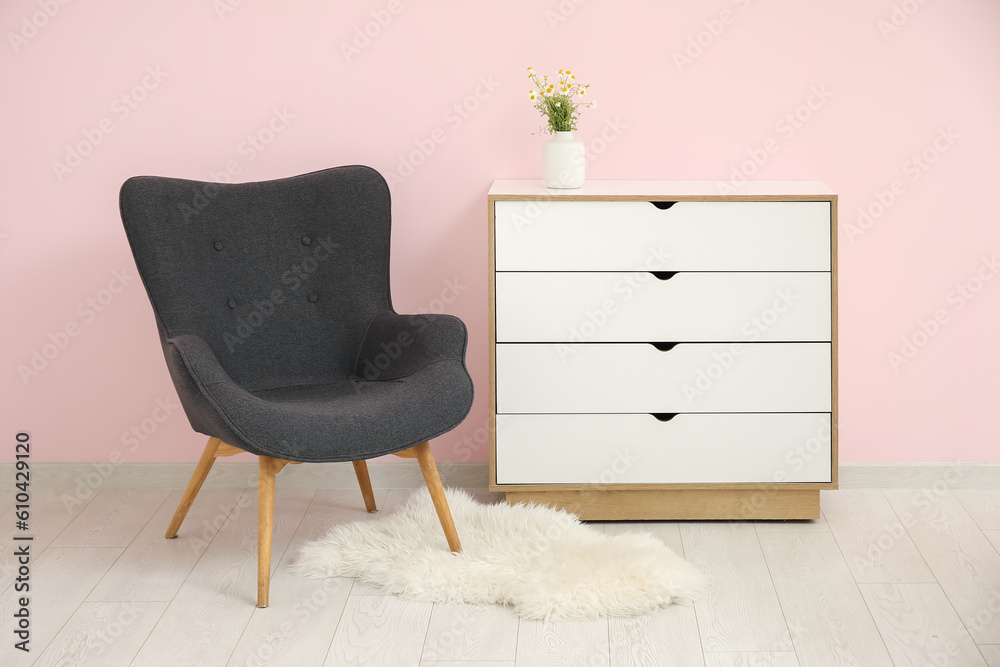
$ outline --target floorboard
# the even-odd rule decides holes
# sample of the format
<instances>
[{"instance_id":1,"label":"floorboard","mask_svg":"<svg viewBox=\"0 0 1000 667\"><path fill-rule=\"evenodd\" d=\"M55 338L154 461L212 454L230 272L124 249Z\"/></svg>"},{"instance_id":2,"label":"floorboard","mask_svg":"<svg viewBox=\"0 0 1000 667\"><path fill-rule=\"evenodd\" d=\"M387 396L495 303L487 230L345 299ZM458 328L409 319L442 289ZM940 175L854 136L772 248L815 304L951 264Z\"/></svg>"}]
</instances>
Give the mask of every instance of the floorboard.
<instances>
[{"instance_id":1,"label":"floorboard","mask_svg":"<svg viewBox=\"0 0 1000 667\"><path fill-rule=\"evenodd\" d=\"M784 651L782 652L735 652L705 653L706 667L799 667L799 663L794 652Z\"/></svg>"},{"instance_id":2,"label":"floorboard","mask_svg":"<svg viewBox=\"0 0 1000 667\"><path fill-rule=\"evenodd\" d=\"M860 586L863 596L893 660L897 665L950 664L972 667L985 667L985 662L947 598L937 583L922 583L900 584L864 584Z\"/></svg>"},{"instance_id":3,"label":"floorboard","mask_svg":"<svg viewBox=\"0 0 1000 667\"><path fill-rule=\"evenodd\" d=\"M62 667L69 665L76 667L129 667L138 651L167 606L167 602L83 602L38 659L34 667Z\"/></svg>"},{"instance_id":4,"label":"floorboard","mask_svg":"<svg viewBox=\"0 0 1000 667\"><path fill-rule=\"evenodd\" d=\"M1000 667L1000 645L979 645L978 647L986 663L990 667Z\"/></svg>"},{"instance_id":5,"label":"floorboard","mask_svg":"<svg viewBox=\"0 0 1000 667\"><path fill-rule=\"evenodd\" d=\"M1000 555L956 498L951 492L936 489L914 490L893 490L883 491L899 516L910 515L913 520L907 531L975 642L989 644L1000 643Z\"/></svg>"},{"instance_id":6,"label":"floorboard","mask_svg":"<svg viewBox=\"0 0 1000 667\"><path fill-rule=\"evenodd\" d=\"M352 596L348 599L342 620L338 626L325 662L326 667L345 667L377 665L391 665L401 667L417 667L421 660L421 654L430 619L432 604L407 601L391 596Z\"/></svg>"},{"instance_id":7,"label":"floorboard","mask_svg":"<svg viewBox=\"0 0 1000 667\"><path fill-rule=\"evenodd\" d=\"M514 661L516 654L518 627L518 615L509 608L499 605L483 606L459 604L439 604L434 604L426 637L423 645L422 660L455 661Z\"/></svg>"},{"instance_id":8,"label":"floorboard","mask_svg":"<svg viewBox=\"0 0 1000 667\"><path fill-rule=\"evenodd\" d=\"M1000 530L984 530L983 533L994 547L996 551L1000 554Z\"/></svg>"},{"instance_id":9,"label":"floorboard","mask_svg":"<svg viewBox=\"0 0 1000 667\"><path fill-rule=\"evenodd\" d=\"M760 545L758 533L750 522L721 522L688 522L681 524L683 552L687 560L702 570L709 578L708 589L695 606L703 651L779 651L792 650L791 640Z\"/></svg>"},{"instance_id":10,"label":"floorboard","mask_svg":"<svg viewBox=\"0 0 1000 667\"><path fill-rule=\"evenodd\" d=\"M256 503L239 503L230 513L216 536L180 588L137 656L136 665L151 664L160 656L169 655L180 665L225 665L238 643L256 607L257 555L257 520ZM272 545L272 573L282 557L308 506L315 491L277 489L276 493ZM288 614L288 609L271 606L269 611ZM255 496L256 490L246 490L245 494Z\"/></svg>"},{"instance_id":11,"label":"floorboard","mask_svg":"<svg viewBox=\"0 0 1000 667\"><path fill-rule=\"evenodd\" d=\"M830 532L830 527L825 515L821 509L820 518L815 520L777 520L755 521L753 523L758 533L774 532ZM839 492L821 492L821 506L824 499L830 495Z\"/></svg>"},{"instance_id":12,"label":"floorboard","mask_svg":"<svg viewBox=\"0 0 1000 667\"><path fill-rule=\"evenodd\" d=\"M5 513L15 504L16 494L14 491L0 491L0 515Z\"/></svg>"},{"instance_id":13,"label":"floorboard","mask_svg":"<svg viewBox=\"0 0 1000 667\"><path fill-rule=\"evenodd\" d=\"M129 545L118 560L88 597L92 601L170 601L177 592L230 514L235 508L246 512L253 497L237 489L203 489L194 502L175 539L165 539L165 533L182 495L180 490L172 492Z\"/></svg>"},{"instance_id":14,"label":"floorboard","mask_svg":"<svg viewBox=\"0 0 1000 667\"><path fill-rule=\"evenodd\" d=\"M513 661L468 661L462 660L460 661L420 661L420 667L515 667L516 663Z\"/></svg>"},{"instance_id":15,"label":"floorboard","mask_svg":"<svg viewBox=\"0 0 1000 667\"><path fill-rule=\"evenodd\" d=\"M344 578L310 579L291 573L288 568L302 544L320 538L335 525L358 520L375 520L377 513L369 515L365 510L360 491L341 491L319 490L313 497L271 580L270 607L266 609L255 609L229 662L232 666L253 665L297 665L302 667L322 664L328 653L348 598L354 580ZM385 498L385 490L374 490L377 505Z\"/></svg>"},{"instance_id":16,"label":"floorboard","mask_svg":"<svg viewBox=\"0 0 1000 667\"><path fill-rule=\"evenodd\" d=\"M868 583L893 582L934 582L934 577L907 533L903 520L897 516L879 489L843 490L824 496L824 511L833 534L856 581Z\"/></svg>"},{"instance_id":17,"label":"floorboard","mask_svg":"<svg viewBox=\"0 0 1000 667\"><path fill-rule=\"evenodd\" d=\"M28 665L53 641L67 620L71 618L89 593L122 552L122 548L49 548L32 561L28 584L30 588L25 594L10 587L0 596L0 618L3 624L3 639L0 643L0 666L9 667ZM27 594L29 601L30 641L28 654L16 649L13 639L15 613L20 609L19 600Z\"/></svg>"},{"instance_id":18,"label":"floorboard","mask_svg":"<svg viewBox=\"0 0 1000 667\"><path fill-rule=\"evenodd\" d=\"M554 622L521 619L519 625L516 665L522 667L610 667L609 621L606 617L594 620Z\"/></svg>"},{"instance_id":19,"label":"floorboard","mask_svg":"<svg viewBox=\"0 0 1000 667\"><path fill-rule=\"evenodd\" d=\"M788 617L795 651L800 664L807 666L868 667L894 667L876 626L866 608L863 599L832 534L776 533L759 536L784 614Z\"/></svg>"},{"instance_id":20,"label":"floorboard","mask_svg":"<svg viewBox=\"0 0 1000 667\"><path fill-rule=\"evenodd\" d=\"M127 547L150 519L169 494L169 490L108 489L100 491L52 542L52 547Z\"/></svg>"},{"instance_id":21,"label":"floorboard","mask_svg":"<svg viewBox=\"0 0 1000 667\"><path fill-rule=\"evenodd\" d=\"M67 495L69 501L65 502L58 500L35 500L33 493L29 511L28 530L22 531L16 529L15 508L10 508L0 516L0 532L3 536L3 541L0 545L0 584L4 590L12 583L17 572L16 561L13 555L15 542L12 536L32 536L32 552L39 556L79 513L83 511L90 500L78 501L74 497Z\"/></svg>"},{"instance_id":22,"label":"floorboard","mask_svg":"<svg viewBox=\"0 0 1000 667\"><path fill-rule=\"evenodd\" d=\"M683 557L684 554L679 522L660 521L622 522L612 522L591 522L590 525L600 526L605 534L610 535L644 532L648 533L658 538L675 553Z\"/></svg>"},{"instance_id":23,"label":"floorboard","mask_svg":"<svg viewBox=\"0 0 1000 667\"><path fill-rule=\"evenodd\" d=\"M704 663L697 620L693 606L674 605L652 613L630 618L609 618L610 662L611 667L648 667L660 664L690 667L702 667Z\"/></svg>"},{"instance_id":24,"label":"floorboard","mask_svg":"<svg viewBox=\"0 0 1000 667\"><path fill-rule=\"evenodd\" d=\"M970 516L982 530L1000 530L1000 490L988 489L956 489L951 492L959 501Z\"/></svg>"}]
</instances>

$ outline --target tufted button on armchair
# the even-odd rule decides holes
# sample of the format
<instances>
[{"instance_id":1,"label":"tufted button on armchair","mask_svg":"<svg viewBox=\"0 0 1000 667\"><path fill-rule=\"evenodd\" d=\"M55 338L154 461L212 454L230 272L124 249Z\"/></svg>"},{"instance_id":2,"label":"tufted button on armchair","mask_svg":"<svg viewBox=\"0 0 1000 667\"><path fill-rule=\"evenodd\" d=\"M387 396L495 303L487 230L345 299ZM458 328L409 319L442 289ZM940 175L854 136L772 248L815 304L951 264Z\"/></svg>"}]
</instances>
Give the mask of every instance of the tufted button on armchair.
<instances>
[{"instance_id":1,"label":"tufted button on armchair","mask_svg":"<svg viewBox=\"0 0 1000 667\"><path fill-rule=\"evenodd\" d=\"M390 197L385 179L368 167L350 165L274 181L240 184L219 184L146 176L126 180L120 192L121 217L140 275L152 305L167 367L191 427L210 438L165 536L174 538L216 458L246 451L259 456L258 607L267 607L275 475L288 463L352 461L368 511L376 510L365 459L389 454L417 458L452 552L461 549L428 441L456 427L469 414L474 390L464 363L467 331L460 319L444 315L399 315L392 308L389 285Z\"/></svg>"}]
</instances>

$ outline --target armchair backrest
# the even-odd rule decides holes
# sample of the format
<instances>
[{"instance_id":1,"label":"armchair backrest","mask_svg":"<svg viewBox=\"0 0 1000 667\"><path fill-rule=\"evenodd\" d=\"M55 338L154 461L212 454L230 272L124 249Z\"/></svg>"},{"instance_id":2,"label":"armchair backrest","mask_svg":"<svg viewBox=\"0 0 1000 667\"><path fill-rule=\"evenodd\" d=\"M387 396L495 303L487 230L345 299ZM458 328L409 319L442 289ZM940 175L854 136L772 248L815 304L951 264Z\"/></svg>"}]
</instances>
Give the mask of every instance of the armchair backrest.
<instances>
[{"instance_id":1,"label":"armchair backrest","mask_svg":"<svg viewBox=\"0 0 1000 667\"><path fill-rule=\"evenodd\" d=\"M376 314L391 309L389 285L390 197L386 181L372 168L350 165L274 181L239 184L223 184L147 176L130 178L120 189L121 217L141 276L154 310L162 340L181 334L193 334L205 340L231 378L247 390L321 383L350 377L367 325Z\"/></svg>"}]
</instances>

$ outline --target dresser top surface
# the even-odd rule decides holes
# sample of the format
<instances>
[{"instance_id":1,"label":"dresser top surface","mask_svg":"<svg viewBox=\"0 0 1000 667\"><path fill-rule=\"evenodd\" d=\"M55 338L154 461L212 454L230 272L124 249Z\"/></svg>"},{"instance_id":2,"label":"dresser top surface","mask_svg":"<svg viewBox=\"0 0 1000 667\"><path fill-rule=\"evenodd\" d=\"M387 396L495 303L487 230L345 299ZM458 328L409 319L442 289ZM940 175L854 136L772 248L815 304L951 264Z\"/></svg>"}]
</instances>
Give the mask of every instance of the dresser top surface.
<instances>
[{"instance_id":1,"label":"dresser top surface","mask_svg":"<svg viewBox=\"0 0 1000 667\"><path fill-rule=\"evenodd\" d=\"M748 181L738 187L727 181L610 180L587 180L581 188L571 189L551 189L545 187L540 179L528 180L495 180L488 193L491 198L501 199L521 197L575 199L671 197L719 199L766 198L808 198L831 199L836 197L836 193L820 181Z\"/></svg>"}]
</instances>

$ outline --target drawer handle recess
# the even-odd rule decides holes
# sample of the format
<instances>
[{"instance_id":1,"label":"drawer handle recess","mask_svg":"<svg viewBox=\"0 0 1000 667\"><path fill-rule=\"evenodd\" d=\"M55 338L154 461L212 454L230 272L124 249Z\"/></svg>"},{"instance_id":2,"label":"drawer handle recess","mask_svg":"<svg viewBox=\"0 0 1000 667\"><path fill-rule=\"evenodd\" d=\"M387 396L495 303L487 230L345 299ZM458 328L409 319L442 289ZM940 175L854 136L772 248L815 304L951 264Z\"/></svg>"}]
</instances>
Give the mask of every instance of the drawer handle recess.
<instances>
[{"instance_id":1,"label":"drawer handle recess","mask_svg":"<svg viewBox=\"0 0 1000 667\"><path fill-rule=\"evenodd\" d=\"M678 343L672 342L651 342L649 344L655 347L658 351L665 352L672 350Z\"/></svg>"},{"instance_id":2,"label":"drawer handle recess","mask_svg":"<svg viewBox=\"0 0 1000 667\"><path fill-rule=\"evenodd\" d=\"M678 413L649 413L660 422L668 422L678 415Z\"/></svg>"},{"instance_id":3,"label":"drawer handle recess","mask_svg":"<svg viewBox=\"0 0 1000 667\"><path fill-rule=\"evenodd\" d=\"M659 271L653 271L649 272L660 281L665 281L669 280L675 276L679 272Z\"/></svg>"},{"instance_id":4,"label":"drawer handle recess","mask_svg":"<svg viewBox=\"0 0 1000 667\"><path fill-rule=\"evenodd\" d=\"M651 201L650 203L660 210L666 210L672 207L672 206L678 202L666 201Z\"/></svg>"}]
</instances>

